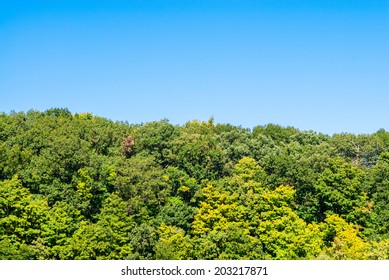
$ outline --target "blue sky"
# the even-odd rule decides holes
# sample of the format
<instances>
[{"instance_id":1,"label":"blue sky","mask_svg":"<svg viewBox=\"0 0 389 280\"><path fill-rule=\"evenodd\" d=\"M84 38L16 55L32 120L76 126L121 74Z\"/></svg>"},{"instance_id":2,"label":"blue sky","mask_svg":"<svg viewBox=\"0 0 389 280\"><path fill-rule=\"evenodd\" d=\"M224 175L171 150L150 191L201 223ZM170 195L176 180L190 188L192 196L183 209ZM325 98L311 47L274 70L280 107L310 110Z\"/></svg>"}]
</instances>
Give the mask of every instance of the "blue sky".
<instances>
[{"instance_id":1,"label":"blue sky","mask_svg":"<svg viewBox=\"0 0 389 280\"><path fill-rule=\"evenodd\" d=\"M54 107L66 107L73 112L88 112L111 119L139 123L168 118L172 124L182 124L192 119L207 120L212 115L217 123L229 123L247 128L272 123L331 134L343 132L372 133L380 128L389 129L389 0L286 0L240 1L234 0L128 1L76 0L50 1L0 1L0 112L42 110Z\"/></svg>"}]
</instances>

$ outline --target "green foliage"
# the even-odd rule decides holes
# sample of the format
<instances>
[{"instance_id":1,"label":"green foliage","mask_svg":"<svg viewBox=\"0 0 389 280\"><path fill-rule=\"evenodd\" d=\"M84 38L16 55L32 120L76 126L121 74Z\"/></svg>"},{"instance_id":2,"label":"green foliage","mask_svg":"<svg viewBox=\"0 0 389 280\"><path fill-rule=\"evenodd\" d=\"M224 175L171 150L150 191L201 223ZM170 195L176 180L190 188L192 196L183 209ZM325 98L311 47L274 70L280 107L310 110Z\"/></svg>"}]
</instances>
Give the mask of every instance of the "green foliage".
<instances>
[{"instance_id":1,"label":"green foliage","mask_svg":"<svg viewBox=\"0 0 389 280\"><path fill-rule=\"evenodd\" d=\"M347 134L336 134L332 137L331 142L336 148L339 154L344 158L355 165L371 166L375 164L377 160L379 155L383 150L384 148L382 140L378 135L370 135L360 134L362 135Z\"/></svg>"},{"instance_id":2,"label":"green foliage","mask_svg":"<svg viewBox=\"0 0 389 280\"><path fill-rule=\"evenodd\" d=\"M66 108L54 108L47 110L43 113L48 116L55 117L71 118L72 116L71 112Z\"/></svg>"},{"instance_id":3,"label":"green foliage","mask_svg":"<svg viewBox=\"0 0 389 280\"><path fill-rule=\"evenodd\" d=\"M223 230L219 229L215 229L204 235L195 235L192 240L193 248L192 253L193 259L208 259L206 260L217 259L225 260L232 259L262 259L263 257L262 246L258 239L249 235L248 230L236 223L227 223L223 228Z\"/></svg>"},{"instance_id":4,"label":"green foliage","mask_svg":"<svg viewBox=\"0 0 389 280\"><path fill-rule=\"evenodd\" d=\"M216 124L211 117L208 122L191 121L182 126L170 124L167 120L138 124L115 122L88 113L72 114L67 108L53 108L43 112L36 111L0 113L0 259L134 259L138 260L171 259L183 260L196 259L389 259L389 133L382 129L371 135L337 134L332 136L271 124L256 127L252 130L227 124Z\"/></svg>"},{"instance_id":5,"label":"green foliage","mask_svg":"<svg viewBox=\"0 0 389 280\"><path fill-rule=\"evenodd\" d=\"M243 180L242 181L246 183L251 181L262 182L265 180L266 174L263 169L259 166L255 160L249 157L243 157L243 158L239 160L239 162L235 165L233 173L236 177L238 177Z\"/></svg>"},{"instance_id":6,"label":"green foliage","mask_svg":"<svg viewBox=\"0 0 389 280\"><path fill-rule=\"evenodd\" d=\"M389 152L385 152L380 155L378 164L369 170L367 177L366 184L366 190L371 198L373 204L373 208L371 217L372 221L372 226L374 229L373 233L381 235L385 238L389 238L389 205L388 201L389 193Z\"/></svg>"},{"instance_id":7,"label":"green foliage","mask_svg":"<svg viewBox=\"0 0 389 280\"><path fill-rule=\"evenodd\" d=\"M34 196L30 194L29 190L23 187L20 180L15 176L13 179L0 182L0 240L2 240L0 244L0 257L6 259L12 259L19 249L21 252L21 258L26 259L43 259L49 257L47 249L41 237L42 229L47 220L47 216L49 208L46 200Z\"/></svg>"},{"instance_id":8,"label":"green foliage","mask_svg":"<svg viewBox=\"0 0 389 280\"><path fill-rule=\"evenodd\" d=\"M113 193L104 202L97 223L93 224L83 221L65 245L58 249L58 254L61 259L124 259L131 253L132 249L130 243L130 234L135 224L132 219L127 213L127 205L118 195Z\"/></svg>"},{"instance_id":9,"label":"green foliage","mask_svg":"<svg viewBox=\"0 0 389 280\"><path fill-rule=\"evenodd\" d=\"M226 159L223 151L217 142L217 140L213 132L214 127L212 123L200 123L196 121L188 122L184 128L182 129L180 134L173 142L173 160L176 164L177 167L185 171L190 177L194 177L195 179L200 181L203 179L215 179L226 172Z\"/></svg>"},{"instance_id":10,"label":"green foliage","mask_svg":"<svg viewBox=\"0 0 389 280\"><path fill-rule=\"evenodd\" d=\"M186 203L179 197L170 197L165 205L161 207L161 208L156 218L156 222L160 224L164 224L168 226L175 226L181 228L186 231L190 231L191 225L193 221L194 217L195 210L196 208L191 206Z\"/></svg>"},{"instance_id":11,"label":"green foliage","mask_svg":"<svg viewBox=\"0 0 389 280\"><path fill-rule=\"evenodd\" d=\"M330 246L327 247L324 254L331 259L339 260L344 259L367 259L370 245L362 240L358 235L358 229L352 224L348 223L343 219L337 215L333 214L328 216L325 220L325 224L323 226L324 240L328 241Z\"/></svg>"},{"instance_id":12,"label":"green foliage","mask_svg":"<svg viewBox=\"0 0 389 280\"><path fill-rule=\"evenodd\" d=\"M146 222L141 224L134 227L130 234L130 245L133 250L128 256L127 259L142 260L151 260L156 259L155 252L155 248L158 241L158 229L149 222Z\"/></svg>"},{"instance_id":13,"label":"green foliage","mask_svg":"<svg viewBox=\"0 0 389 280\"><path fill-rule=\"evenodd\" d=\"M300 132L298 130L292 127L285 127L287 128L274 124L268 124L264 126L258 126L254 128L253 133L254 136L261 134L267 136L277 143L286 143L290 142L290 137Z\"/></svg>"},{"instance_id":14,"label":"green foliage","mask_svg":"<svg viewBox=\"0 0 389 280\"><path fill-rule=\"evenodd\" d=\"M142 153L148 155L152 155L163 167L167 166L171 163L170 160L172 156L172 152L173 140L176 138L177 134L176 128L173 125L169 124L167 120L163 120L159 122L151 122L141 126L136 129L135 134L135 152Z\"/></svg>"},{"instance_id":15,"label":"green foliage","mask_svg":"<svg viewBox=\"0 0 389 280\"><path fill-rule=\"evenodd\" d=\"M308 225L300 218L296 214L291 207L294 199L295 191L291 186L281 186L272 191L267 191L262 194L261 211L259 215L260 222L258 227L259 239L263 245L264 250L266 254L266 258L275 259L312 259L317 257L320 253L323 246L322 235L317 225L312 223Z\"/></svg>"},{"instance_id":16,"label":"green foliage","mask_svg":"<svg viewBox=\"0 0 389 280\"><path fill-rule=\"evenodd\" d=\"M176 167L169 167L165 169L165 173L163 177L166 182L170 185L173 196L177 196L181 198L186 202L192 204L196 204L197 200L196 195L200 188L200 186L195 178L192 178L185 172Z\"/></svg>"},{"instance_id":17,"label":"green foliage","mask_svg":"<svg viewBox=\"0 0 389 280\"><path fill-rule=\"evenodd\" d=\"M32 244L40 235L42 223L45 223L47 212L49 210L46 200L31 195L28 189L23 187L20 180L15 176L13 179L0 182L0 236L6 236L18 244L26 243L27 244Z\"/></svg>"},{"instance_id":18,"label":"green foliage","mask_svg":"<svg viewBox=\"0 0 389 280\"><path fill-rule=\"evenodd\" d=\"M388 132L383 129L379 129L374 135L378 137L383 144L385 150L387 151L387 150L389 146L389 132Z\"/></svg>"},{"instance_id":19,"label":"green foliage","mask_svg":"<svg viewBox=\"0 0 389 280\"><path fill-rule=\"evenodd\" d=\"M190 238L183 233L185 232L181 229L173 226L169 226L162 224L159 230L159 240L155 246L156 258L163 260L184 260L189 258L192 245L190 242Z\"/></svg>"},{"instance_id":20,"label":"green foliage","mask_svg":"<svg viewBox=\"0 0 389 280\"><path fill-rule=\"evenodd\" d=\"M169 186L163 176L163 170L155 161L153 157L149 156L145 157L141 156L135 156L128 159L123 159L121 165L117 169L113 184L120 196L129 203L128 212L140 223L156 215L159 210L164 204L171 191Z\"/></svg>"},{"instance_id":21,"label":"green foliage","mask_svg":"<svg viewBox=\"0 0 389 280\"><path fill-rule=\"evenodd\" d=\"M250 156L252 153L252 142L249 131L239 127L235 127L230 125L218 125L214 128L217 132L217 141L229 161L233 164L242 158Z\"/></svg>"},{"instance_id":22,"label":"green foliage","mask_svg":"<svg viewBox=\"0 0 389 280\"><path fill-rule=\"evenodd\" d=\"M330 167L324 170L322 174L319 177L315 186L318 198L319 208L318 216L323 217L330 214L337 214L348 221L354 223L361 225L366 225L367 219L370 209L367 194L363 191L362 182L364 174L360 168L352 166L352 165L339 158L336 158L330 161Z\"/></svg>"}]
</instances>

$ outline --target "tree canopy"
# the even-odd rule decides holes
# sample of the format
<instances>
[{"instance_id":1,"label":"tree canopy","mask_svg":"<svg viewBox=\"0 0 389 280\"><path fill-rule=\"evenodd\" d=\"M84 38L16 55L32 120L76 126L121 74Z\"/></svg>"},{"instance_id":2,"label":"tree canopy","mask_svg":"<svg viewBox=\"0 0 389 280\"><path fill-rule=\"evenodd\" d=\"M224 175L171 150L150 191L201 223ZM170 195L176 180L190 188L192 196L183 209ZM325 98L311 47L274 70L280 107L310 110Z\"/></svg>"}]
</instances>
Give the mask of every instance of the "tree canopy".
<instances>
[{"instance_id":1,"label":"tree canopy","mask_svg":"<svg viewBox=\"0 0 389 280\"><path fill-rule=\"evenodd\" d=\"M382 129L373 134L356 135L348 133L329 135L270 124L255 127L251 130L228 124L215 124L213 118L206 122L191 121L183 125L172 125L167 119L143 124L116 122L88 113L72 114L67 108L53 108L44 112L34 111L5 114L0 114L0 259L205 259L389 259L389 133Z\"/></svg>"}]
</instances>

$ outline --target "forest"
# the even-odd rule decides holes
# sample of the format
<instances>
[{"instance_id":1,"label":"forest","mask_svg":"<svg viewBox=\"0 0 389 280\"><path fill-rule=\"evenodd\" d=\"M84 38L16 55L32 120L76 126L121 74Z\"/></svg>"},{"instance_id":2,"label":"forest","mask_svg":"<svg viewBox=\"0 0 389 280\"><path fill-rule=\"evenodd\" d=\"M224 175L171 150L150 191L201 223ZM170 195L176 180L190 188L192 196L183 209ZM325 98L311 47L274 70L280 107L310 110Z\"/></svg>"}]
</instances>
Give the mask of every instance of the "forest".
<instances>
[{"instance_id":1,"label":"forest","mask_svg":"<svg viewBox=\"0 0 389 280\"><path fill-rule=\"evenodd\" d=\"M174 125L165 120L136 124L114 121L88 113L73 113L64 107L42 111L0 113L0 259L55 260L119 260L124 259L141 260L242 259L309 260L372 260L389 259L389 132L381 129L372 134L341 133L330 135L272 124L261 125L248 129L228 124L217 124L212 117L207 121L190 121L183 125Z\"/></svg>"}]
</instances>

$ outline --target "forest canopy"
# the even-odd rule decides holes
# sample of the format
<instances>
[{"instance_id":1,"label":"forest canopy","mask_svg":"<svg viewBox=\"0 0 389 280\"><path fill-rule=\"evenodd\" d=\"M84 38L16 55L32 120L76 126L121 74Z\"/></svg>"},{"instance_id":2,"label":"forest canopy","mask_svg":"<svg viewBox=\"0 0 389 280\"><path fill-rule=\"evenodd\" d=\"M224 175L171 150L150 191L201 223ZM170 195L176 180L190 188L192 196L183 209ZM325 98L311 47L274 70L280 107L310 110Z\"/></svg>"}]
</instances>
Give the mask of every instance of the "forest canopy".
<instances>
[{"instance_id":1,"label":"forest canopy","mask_svg":"<svg viewBox=\"0 0 389 280\"><path fill-rule=\"evenodd\" d=\"M55 108L42 112L33 110L0 115L0 259L136 259L140 260L163 259L189 260L194 259L389 259L389 132L382 129L372 134L358 134L344 133L329 135L271 124L261 125L248 129L228 124L215 124L212 118L207 121L191 121L183 125L173 125L166 120L137 124L113 121L88 113L73 114L67 108Z\"/></svg>"}]
</instances>

